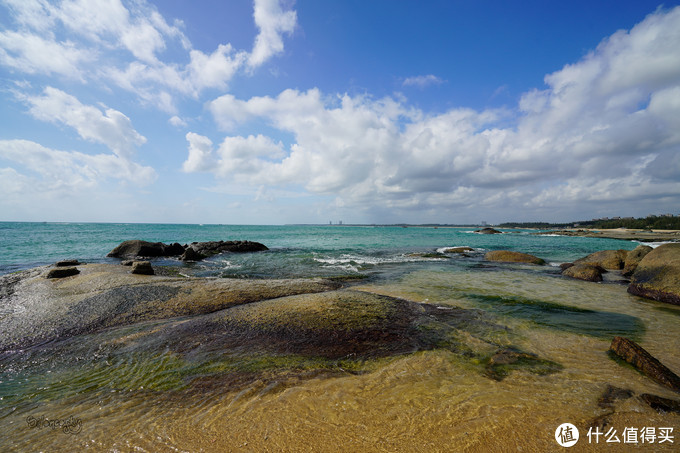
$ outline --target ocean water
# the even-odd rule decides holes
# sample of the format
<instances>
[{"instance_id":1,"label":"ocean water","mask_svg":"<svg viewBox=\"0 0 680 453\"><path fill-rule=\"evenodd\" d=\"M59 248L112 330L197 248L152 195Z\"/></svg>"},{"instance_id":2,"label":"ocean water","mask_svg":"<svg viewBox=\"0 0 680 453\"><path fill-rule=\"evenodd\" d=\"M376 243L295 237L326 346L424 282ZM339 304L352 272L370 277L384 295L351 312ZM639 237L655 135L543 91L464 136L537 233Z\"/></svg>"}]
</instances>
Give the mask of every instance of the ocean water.
<instances>
[{"instance_id":1,"label":"ocean water","mask_svg":"<svg viewBox=\"0 0 680 453\"><path fill-rule=\"evenodd\" d=\"M437 265L465 266L461 260L447 260L445 264L439 260L417 257L412 254L433 252L444 247L469 246L480 252L499 249L515 250L536 255L554 264L573 260L598 250L609 249L633 249L638 243L606 239L534 235L532 230L506 230L508 234L484 235L475 233L473 228L405 227L308 225L264 226L151 224L51 223L24 223L0 222L0 274L52 263L61 259L75 258L85 262L118 262L114 259L106 258L106 254L122 241L133 239L167 243L178 242L184 244L196 241L231 240L247 240L261 242L271 249L261 254L217 256L198 265L186 266L197 274L230 277L298 277L342 275L349 273L374 273L403 270L424 264ZM183 265L179 262L171 259L161 262L166 265Z\"/></svg>"},{"instance_id":2,"label":"ocean water","mask_svg":"<svg viewBox=\"0 0 680 453\"><path fill-rule=\"evenodd\" d=\"M604 249L633 249L638 243L605 239L533 235L529 230L507 230L507 234L481 235L468 228L353 226L280 226L0 223L0 274L73 257L86 262L118 262L105 254L125 239L186 243L211 240L254 240L269 246L269 252L215 256L201 263L182 263L173 259L156 260L155 265L175 266L188 275L234 278L365 276L353 281L352 289L434 305L442 310L461 308L478 313L482 322L465 326L451 334L472 351L441 348L377 360L354 373L337 364L333 375L307 373L319 365L288 356L270 358L262 378L243 386L213 385L203 379L206 371L244 369L261 366L265 358L252 356L196 358L160 348L145 334L183 321L169 320L108 329L64 342L39 346L24 362L0 355L0 451L65 451L218 452L229 451L470 452L509 451L540 452L561 450L554 437L557 426L567 422L577 425L581 438L575 451L677 451L680 414L656 412L637 397L645 392L677 400L677 394L607 356L610 340L618 334L634 339L669 367L679 373L680 308L630 295L615 272L602 284L561 278L558 265ZM544 373L530 369L513 369L503 380L489 378L484 358L493 355L497 347L512 347L560 365L557 372ZM485 262L484 251L508 248L545 258L547 266ZM623 429L673 428L674 443L623 443ZM597 403L608 385L632 390L634 396L607 408ZM594 425L616 430L620 443L590 442L585 432ZM469 256L432 257L427 254L452 246L472 246ZM67 431L35 423L43 416L65 422ZM281 373L277 367L292 360L295 365Z\"/></svg>"}]
</instances>

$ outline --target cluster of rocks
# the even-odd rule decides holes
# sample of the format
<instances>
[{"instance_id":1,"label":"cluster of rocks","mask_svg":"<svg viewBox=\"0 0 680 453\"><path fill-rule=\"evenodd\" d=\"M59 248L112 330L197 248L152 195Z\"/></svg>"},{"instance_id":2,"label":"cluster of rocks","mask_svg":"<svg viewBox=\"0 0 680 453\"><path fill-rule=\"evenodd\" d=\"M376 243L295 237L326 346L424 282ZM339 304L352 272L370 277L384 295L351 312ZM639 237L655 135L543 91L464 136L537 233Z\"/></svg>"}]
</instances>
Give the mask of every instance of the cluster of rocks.
<instances>
[{"instance_id":1,"label":"cluster of rocks","mask_svg":"<svg viewBox=\"0 0 680 453\"><path fill-rule=\"evenodd\" d=\"M165 244L161 242L151 242L140 240L129 240L123 242L113 249L107 256L129 260L137 260L145 258L166 257L179 257L180 260L187 261L199 261L205 258L218 254L227 252L236 253L243 253L269 250L266 246L258 242L244 241L220 241L194 242L188 245L182 245L178 243L169 244Z\"/></svg>"},{"instance_id":2,"label":"cluster of rocks","mask_svg":"<svg viewBox=\"0 0 680 453\"><path fill-rule=\"evenodd\" d=\"M588 281L598 282L603 280L602 274L609 271L615 271L620 272L622 276L630 278L628 289L629 293L647 298L669 303L680 305L680 243L668 243L660 246L655 249L645 245L640 245L631 251L621 250L607 250L596 252L571 263L562 264L562 275Z\"/></svg>"}]
</instances>

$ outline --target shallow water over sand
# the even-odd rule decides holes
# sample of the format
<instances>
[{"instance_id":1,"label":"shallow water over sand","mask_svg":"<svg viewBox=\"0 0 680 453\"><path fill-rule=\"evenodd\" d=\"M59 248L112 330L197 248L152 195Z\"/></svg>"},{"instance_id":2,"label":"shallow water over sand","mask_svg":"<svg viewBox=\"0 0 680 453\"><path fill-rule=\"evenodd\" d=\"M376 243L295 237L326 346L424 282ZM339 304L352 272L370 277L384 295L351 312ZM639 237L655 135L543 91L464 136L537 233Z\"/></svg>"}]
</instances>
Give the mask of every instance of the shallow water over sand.
<instances>
[{"instance_id":1,"label":"shallow water over sand","mask_svg":"<svg viewBox=\"0 0 680 453\"><path fill-rule=\"evenodd\" d=\"M680 373L677 339L680 334L680 308L627 295L625 285L578 282L529 266L503 265L485 268L454 269L443 265L403 272L398 279L379 280L353 288L433 304L483 310L493 329L484 326L459 333L458 339L477 354L438 349L380 359L351 370L321 368L302 359L287 372L278 372L275 364L267 366L259 379L239 386L224 382L181 379L187 363L171 351L146 351L137 340L141 327L131 325L125 332L108 330L82 339L62 350L68 357L34 357L24 373L6 369L0 378L1 451L285 451L557 451L555 428L566 421L577 425L582 435L575 451L629 451L634 444L588 444L586 433L593 420L611 412L606 429L615 428L621 441L623 428L673 427L675 435L680 431L680 415L658 413L635 397L616 402L613 408L600 408L597 403L607 384L678 400L679 396L605 354L614 334L633 338L673 370ZM562 370L543 375L523 368L511 369L502 381L490 378L482 356L493 353L498 346L515 348L562 365ZM80 421L80 432L70 434L50 427L29 427L28 417ZM129 355L116 353L116 363L102 362L94 345L122 343ZM676 451L680 438L673 443L637 444L640 451ZM233 366L255 366L251 356ZM281 361L291 368L290 357Z\"/></svg>"}]
</instances>

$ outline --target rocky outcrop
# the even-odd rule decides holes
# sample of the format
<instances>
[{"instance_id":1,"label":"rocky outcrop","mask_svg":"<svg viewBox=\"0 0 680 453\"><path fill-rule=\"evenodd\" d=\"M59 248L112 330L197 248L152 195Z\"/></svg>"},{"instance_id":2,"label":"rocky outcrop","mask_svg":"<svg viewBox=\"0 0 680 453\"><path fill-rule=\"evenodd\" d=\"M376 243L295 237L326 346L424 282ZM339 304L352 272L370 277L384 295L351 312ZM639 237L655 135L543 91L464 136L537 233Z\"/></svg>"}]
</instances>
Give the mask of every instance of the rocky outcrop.
<instances>
[{"instance_id":1,"label":"rocky outcrop","mask_svg":"<svg viewBox=\"0 0 680 453\"><path fill-rule=\"evenodd\" d=\"M197 261L215 255L226 252L235 253L242 253L264 251L269 249L261 243L249 241L211 241L207 242L194 242L189 245L179 259L189 261Z\"/></svg>"},{"instance_id":2,"label":"rocky outcrop","mask_svg":"<svg viewBox=\"0 0 680 453\"><path fill-rule=\"evenodd\" d=\"M176 256L185 261L198 261L217 254L226 252L237 253L254 252L268 250L266 246L258 242L246 241L220 241L194 242L189 245L182 246L179 243L167 244L160 242L151 242L139 240L129 240L123 242L113 249L107 256L127 260L140 260L145 258L168 257L172 257Z\"/></svg>"},{"instance_id":3,"label":"rocky outcrop","mask_svg":"<svg viewBox=\"0 0 680 453\"><path fill-rule=\"evenodd\" d=\"M574 264L582 264L599 266L607 270L618 270L623 269L626 258L628 254L628 250L604 250L602 251L596 252L578 260L574 261Z\"/></svg>"},{"instance_id":4,"label":"rocky outcrop","mask_svg":"<svg viewBox=\"0 0 680 453\"><path fill-rule=\"evenodd\" d=\"M670 370L638 344L626 338L620 337L615 337L612 342L610 348L610 352L629 363L645 375L657 382L677 392L680 392L680 377Z\"/></svg>"},{"instance_id":5,"label":"rocky outcrop","mask_svg":"<svg viewBox=\"0 0 680 453\"><path fill-rule=\"evenodd\" d=\"M45 278L49 279L56 278L63 278L79 274L81 272L75 267L58 267L49 270L45 275Z\"/></svg>"},{"instance_id":6,"label":"rocky outcrop","mask_svg":"<svg viewBox=\"0 0 680 453\"><path fill-rule=\"evenodd\" d=\"M497 251L492 251L485 254L485 259L489 261L506 262L528 263L529 264L543 265L546 262L542 259L532 255L519 252L503 250L499 250Z\"/></svg>"},{"instance_id":7,"label":"rocky outcrop","mask_svg":"<svg viewBox=\"0 0 680 453\"><path fill-rule=\"evenodd\" d=\"M46 280L38 277L45 269L27 271L0 277L0 306L10 299L15 310L0 317L0 352L64 338L83 333L92 333L105 328L130 325L139 322L205 314L242 304L297 294L334 290L340 287L339 283L320 279L258 280L232 279L176 278L161 276L145 279L129 273L130 268L111 264L88 264L80 267L80 273L65 280ZM55 272L71 268L53 268Z\"/></svg>"},{"instance_id":8,"label":"rocky outcrop","mask_svg":"<svg viewBox=\"0 0 680 453\"><path fill-rule=\"evenodd\" d=\"M126 259L161 257L178 256L184 253L184 247L178 243L166 244L159 242L151 242L140 240L129 240L123 242L106 255L110 257Z\"/></svg>"},{"instance_id":9,"label":"rocky outcrop","mask_svg":"<svg viewBox=\"0 0 680 453\"><path fill-rule=\"evenodd\" d=\"M603 280L602 274L603 270L601 267L595 265L583 264L574 264L570 266L565 266L565 268L562 272L562 275L569 277L586 281L595 282L599 282Z\"/></svg>"},{"instance_id":10,"label":"rocky outcrop","mask_svg":"<svg viewBox=\"0 0 680 453\"><path fill-rule=\"evenodd\" d=\"M487 227L479 230L475 230L474 232L476 233L483 234L501 234L502 232L495 229L493 228Z\"/></svg>"},{"instance_id":11,"label":"rocky outcrop","mask_svg":"<svg viewBox=\"0 0 680 453\"><path fill-rule=\"evenodd\" d=\"M637 266L632 276L628 292L635 295L664 302L680 305L680 243L670 243L661 245L644 256Z\"/></svg>"},{"instance_id":12,"label":"rocky outcrop","mask_svg":"<svg viewBox=\"0 0 680 453\"><path fill-rule=\"evenodd\" d=\"M150 275L154 275L154 271L150 262L148 261L136 261L132 263L132 268L130 272L133 274Z\"/></svg>"},{"instance_id":13,"label":"rocky outcrop","mask_svg":"<svg viewBox=\"0 0 680 453\"><path fill-rule=\"evenodd\" d=\"M640 245L633 250L628 252L624 264L622 275L627 276L627 277L632 275L637 267L639 263L647 254L653 250L653 248L649 246L644 245Z\"/></svg>"},{"instance_id":14,"label":"rocky outcrop","mask_svg":"<svg viewBox=\"0 0 680 453\"><path fill-rule=\"evenodd\" d=\"M65 267L76 266L82 264L76 259L69 259L67 260L63 260L59 261L54 265L57 267Z\"/></svg>"}]
</instances>

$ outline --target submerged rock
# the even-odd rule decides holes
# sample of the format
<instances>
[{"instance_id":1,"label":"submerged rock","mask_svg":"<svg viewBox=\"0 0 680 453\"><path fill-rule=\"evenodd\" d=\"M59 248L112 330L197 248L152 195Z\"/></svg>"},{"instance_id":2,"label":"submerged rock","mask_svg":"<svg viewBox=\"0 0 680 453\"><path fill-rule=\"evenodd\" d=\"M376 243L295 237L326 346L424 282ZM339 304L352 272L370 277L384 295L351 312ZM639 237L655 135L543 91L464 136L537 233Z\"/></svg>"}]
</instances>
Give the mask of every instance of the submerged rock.
<instances>
[{"instance_id":1,"label":"submerged rock","mask_svg":"<svg viewBox=\"0 0 680 453\"><path fill-rule=\"evenodd\" d=\"M632 275L637 267L639 263L647 254L653 250L653 248L649 246L645 245L640 245L631 251L629 251L626 257L622 273L622 275L627 276L627 277Z\"/></svg>"},{"instance_id":2,"label":"submerged rock","mask_svg":"<svg viewBox=\"0 0 680 453\"><path fill-rule=\"evenodd\" d=\"M562 271L562 275L573 278L593 282L599 282L603 280L602 275L603 268L595 265L581 264L574 264L574 265L567 267Z\"/></svg>"},{"instance_id":3,"label":"submerged rock","mask_svg":"<svg viewBox=\"0 0 680 453\"><path fill-rule=\"evenodd\" d=\"M680 305L680 243L668 243L658 247L644 256L637 266L632 276L628 292L632 294L664 302Z\"/></svg>"},{"instance_id":4,"label":"submerged rock","mask_svg":"<svg viewBox=\"0 0 680 453\"><path fill-rule=\"evenodd\" d=\"M620 249L622 250L605 250L596 252L575 261L574 264L581 264L599 266L607 270L622 270L629 251Z\"/></svg>"},{"instance_id":5,"label":"submerged rock","mask_svg":"<svg viewBox=\"0 0 680 453\"><path fill-rule=\"evenodd\" d=\"M656 410L660 412L671 412L680 413L680 401L665 398L650 394L641 394L640 398L651 407Z\"/></svg>"},{"instance_id":6,"label":"submerged rock","mask_svg":"<svg viewBox=\"0 0 680 453\"><path fill-rule=\"evenodd\" d=\"M519 369L524 369L534 374L542 375L551 374L561 371L563 367L558 363L543 359L532 353L523 352L514 348L503 348L495 353L489 360L486 366L486 375L491 378L499 381L505 378L512 370Z\"/></svg>"},{"instance_id":7,"label":"submerged rock","mask_svg":"<svg viewBox=\"0 0 680 453\"><path fill-rule=\"evenodd\" d=\"M59 267L51 269L45 274L45 278L49 279L58 278L63 278L79 274L81 272L75 267Z\"/></svg>"},{"instance_id":8,"label":"submerged rock","mask_svg":"<svg viewBox=\"0 0 680 453\"><path fill-rule=\"evenodd\" d=\"M673 372L665 366L638 344L626 338L620 337L615 337L611 344L610 351L633 366L647 376L659 383L680 393L680 378Z\"/></svg>"},{"instance_id":9,"label":"submerged rock","mask_svg":"<svg viewBox=\"0 0 680 453\"><path fill-rule=\"evenodd\" d=\"M630 390L621 388L613 386L608 384L605 390L602 395L598 398L597 405L601 408L613 408L616 401L621 400L625 400L630 398L635 394Z\"/></svg>"},{"instance_id":10,"label":"submerged rock","mask_svg":"<svg viewBox=\"0 0 680 453\"><path fill-rule=\"evenodd\" d=\"M484 258L489 261L506 262L513 262L533 264L540 265L544 265L545 261L532 255L514 251L502 250L487 252Z\"/></svg>"}]
</instances>

